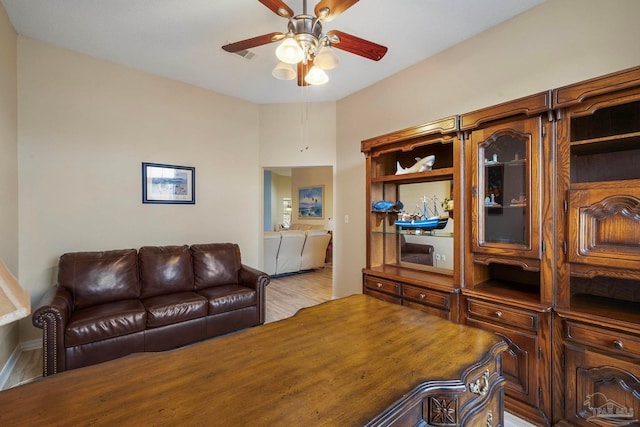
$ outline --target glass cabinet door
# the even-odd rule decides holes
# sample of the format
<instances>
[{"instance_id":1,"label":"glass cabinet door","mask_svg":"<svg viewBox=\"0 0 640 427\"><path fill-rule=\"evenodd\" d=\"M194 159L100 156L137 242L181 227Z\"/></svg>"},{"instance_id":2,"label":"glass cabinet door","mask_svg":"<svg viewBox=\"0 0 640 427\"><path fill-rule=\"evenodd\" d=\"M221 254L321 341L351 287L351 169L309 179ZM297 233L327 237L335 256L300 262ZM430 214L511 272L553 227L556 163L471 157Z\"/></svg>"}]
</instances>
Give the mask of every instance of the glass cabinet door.
<instances>
[{"instance_id":1,"label":"glass cabinet door","mask_svg":"<svg viewBox=\"0 0 640 427\"><path fill-rule=\"evenodd\" d=\"M473 164L475 168L473 175L473 202L472 210L473 220L472 245L475 252L539 258L539 220L540 192L539 156L540 142L539 119L535 118L510 123L486 127L472 132L471 137Z\"/></svg>"}]
</instances>

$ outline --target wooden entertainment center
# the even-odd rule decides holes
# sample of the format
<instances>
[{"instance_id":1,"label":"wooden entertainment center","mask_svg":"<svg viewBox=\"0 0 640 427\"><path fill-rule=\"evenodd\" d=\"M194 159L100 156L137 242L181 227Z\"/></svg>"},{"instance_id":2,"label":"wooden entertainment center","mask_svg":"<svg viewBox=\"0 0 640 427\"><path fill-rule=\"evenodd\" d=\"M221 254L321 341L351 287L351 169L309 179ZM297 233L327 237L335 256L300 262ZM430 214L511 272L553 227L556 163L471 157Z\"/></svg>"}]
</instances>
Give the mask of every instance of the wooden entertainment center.
<instances>
[{"instance_id":1,"label":"wooden entertainment center","mask_svg":"<svg viewBox=\"0 0 640 427\"><path fill-rule=\"evenodd\" d=\"M615 425L629 425L640 417L640 66L630 69L362 141L367 177L367 264L363 271L363 292L374 297L433 313L446 319L492 331L504 337L510 347L503 355L503 374L506 379L506 409L537 425ZM428 198L437 207L452 198L445 229L411 228L394 224L399 215L410 213ZM433 247L434 265L407 262L403 254L403 241ZM433 154L436 160L430 170L405 174L395 172ZM387 211L373 207L381 199L394 203Z\"/></svg>"}]
</instances>

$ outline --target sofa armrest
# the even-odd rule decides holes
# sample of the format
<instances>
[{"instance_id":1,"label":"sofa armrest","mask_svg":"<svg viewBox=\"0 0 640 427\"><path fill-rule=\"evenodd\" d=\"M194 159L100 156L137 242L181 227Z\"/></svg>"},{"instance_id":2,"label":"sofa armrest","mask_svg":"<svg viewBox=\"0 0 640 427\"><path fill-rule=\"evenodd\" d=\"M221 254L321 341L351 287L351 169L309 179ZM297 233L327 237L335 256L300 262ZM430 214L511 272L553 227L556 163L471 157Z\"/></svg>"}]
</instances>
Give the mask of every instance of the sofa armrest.
<instances>
[{"instance_id":1,"label":"sofa armrest","mask_svg":"<svg viewBox=\"0 0 640 427\"><path fill-rule=\"evenodd\" d=\"M259 323L263 324L265 320L266 308L266 287L270 282L270 276L261 271L242 264L239 273L239 284L256 290L258 299L258 309Z\"/></svg>"},{"instance_id":2,"label":"sofa armrest","mask_svg":"<svg viewBox=\"0 0 640 427\"><path fill-rule=\"evenodd\" d=\"M38 304L38 308L32 313L32 322L34 326L43 329L43 376L51 375L65 370L65 355L64 336L65 326L71 314L73 303L72 295L65 288L57 286L48 290Z\"/></svg>"}]
</instances>

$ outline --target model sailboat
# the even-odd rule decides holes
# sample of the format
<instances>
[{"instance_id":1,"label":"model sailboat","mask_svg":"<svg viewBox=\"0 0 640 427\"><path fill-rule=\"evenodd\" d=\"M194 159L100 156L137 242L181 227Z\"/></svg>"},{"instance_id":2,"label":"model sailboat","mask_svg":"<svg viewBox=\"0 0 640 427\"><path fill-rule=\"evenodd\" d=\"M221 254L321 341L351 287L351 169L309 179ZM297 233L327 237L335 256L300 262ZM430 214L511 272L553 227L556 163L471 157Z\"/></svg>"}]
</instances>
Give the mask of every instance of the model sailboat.
<instances>
[{"instance_id":1,"label":"model sailboat","mask_svg":"<svg viewBox=\"0 0 640 427\"><path fill-rule=\"evenodd\" d=\"M417 204L416 207L421 211L421 215L415 215L413 219L401 219L397 220L393 223L403 229L418 229L426 231L437 229L442 229L448 224L448 217L442 217L439 215L435 195L432 199L433 203L433 210L429 210L427 206L427 198L425 195L421 200L423 204L422 210Z\"/></svg>"}]
</instances>

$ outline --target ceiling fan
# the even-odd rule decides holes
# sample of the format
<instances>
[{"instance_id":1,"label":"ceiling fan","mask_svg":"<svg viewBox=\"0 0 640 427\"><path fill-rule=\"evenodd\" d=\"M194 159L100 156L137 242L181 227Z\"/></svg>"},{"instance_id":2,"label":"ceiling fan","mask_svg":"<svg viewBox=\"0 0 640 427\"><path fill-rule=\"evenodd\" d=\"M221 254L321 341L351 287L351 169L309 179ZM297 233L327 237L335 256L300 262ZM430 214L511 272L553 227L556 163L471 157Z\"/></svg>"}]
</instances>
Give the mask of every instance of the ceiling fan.
<instances>
[{"instance_id":1,"label":"ceiling fan","mask_svg":"<svg viewBox=\"0 0 640 427\"><path fill-rule=\"evenodd\" d=\"M328 77L324 71L334 68L338 62L338 57L330 48L334 47L375 61L382 59L387 51L386 47L358 37L340 31L334 30L323 33L322 24L331 21L359 1L357 0L320 0L314 9L315 16L307 14L307 0L303 0L303 10L301 14L295 15L292 9L281 0L257 0L278 15L288 20L287 32L274 32L221 46L225 51L233 53L275 42L283 41L276 51L276 55L280 61L272 73L277 78L287 80L297 78L298 86L316 85L326 83ZM297 64L297 72L293 69L292 64Z\"/></svg>"}]
</instances>

